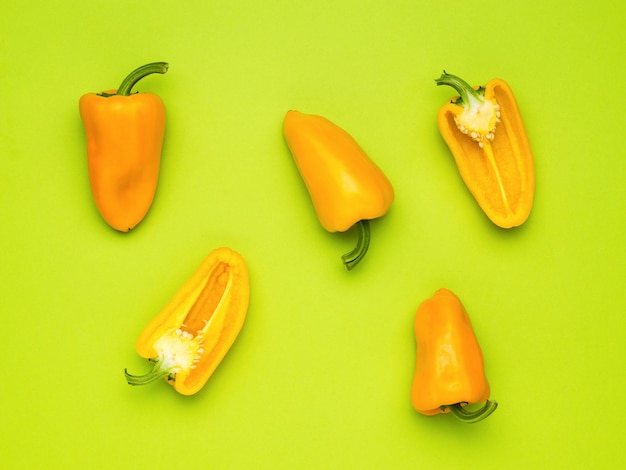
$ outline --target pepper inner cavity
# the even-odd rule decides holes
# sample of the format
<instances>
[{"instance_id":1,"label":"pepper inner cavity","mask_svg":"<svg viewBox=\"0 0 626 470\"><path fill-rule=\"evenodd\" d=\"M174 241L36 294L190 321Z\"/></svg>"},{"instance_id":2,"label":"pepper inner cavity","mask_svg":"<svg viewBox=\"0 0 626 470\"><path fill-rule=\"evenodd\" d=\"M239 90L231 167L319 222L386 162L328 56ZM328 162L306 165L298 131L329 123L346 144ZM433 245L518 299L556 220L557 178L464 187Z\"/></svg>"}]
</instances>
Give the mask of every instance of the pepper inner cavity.
<instances>
[{"instance_id":1,"label":"pepper inner cavity","mask_svg":"<svg viewBox=\"0 0 626 470\"><path fill-rule=\"evenodd\" d=\"M195 336L202 333L204 331L218 307L226 292L231 276L230 269L227 263L220 263L214 267L209 275L205 284L198 297L185 318L181 330Z\"/></svg>"}]
</instances>

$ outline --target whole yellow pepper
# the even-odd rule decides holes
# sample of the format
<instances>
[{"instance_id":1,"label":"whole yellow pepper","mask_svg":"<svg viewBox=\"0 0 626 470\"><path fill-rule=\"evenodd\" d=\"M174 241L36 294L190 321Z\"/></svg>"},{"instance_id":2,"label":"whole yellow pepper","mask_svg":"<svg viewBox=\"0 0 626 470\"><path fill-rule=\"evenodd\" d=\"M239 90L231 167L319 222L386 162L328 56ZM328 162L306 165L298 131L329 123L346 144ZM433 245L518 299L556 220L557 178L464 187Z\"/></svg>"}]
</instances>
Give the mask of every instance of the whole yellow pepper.
<instances>
[{"instance_id":1,"label":"whole yellow pepper","mask_svg":"<svg viewBox=\"0 0 626 470\"><path fill-rule=\"evenodd\" d=\"M529 216L533 203L535 183L534 161L525 127L513 92L506 82L500 79L492 79L483 87L472 87L457 76L445 72L436 81L437 85L447 85L452 87L461 95L443 106L438 113L438 126L441 134L451 151L462 179L481 208L493 223L503 228L509 228L521 225Z\"/></svg>"},{"instance_id":2,"label":"whole yellow pepper","mask_svg":"<svg viewBox=\"0 0 626 470\"><path fill-rule=\"evenodd\" d=\"M130 231L144 218L152 203L156 190L159 176L161 153L165 127L165 107L160 97L152 93L130 93L134 84L147 75L154 73L166 73L169 64L158 62L140 67L127 76L118 89L100 93L84 94L79 101L79 109L86 133L89 181L95 203L104 220L114 229L124 232Z\"/></svg>"},{"instance_id":3,"label":"whole yellow pepper","mask_svg":"<svg viewBox=\"0 0 626 470\"><path fill-rule=\"evenodd\" d=\"M347 132L323 117L291 110L285 116L283 126L284 136L300 174L307 188L321 225L330 232L344 232L356 224L359 228L359 239L355 250L343 256L345 266L349 271L364 257L369 246L370 235L369 220L383 216L389 209L394 199L394 190L388 179L351 136Z\"/></svg>"},{"instance_id":4,"label":"whole yellow pepper","mask_svg":"<svg viewBox=\"0 0 626 470\"><path fill-rule=\"evenodd\" d=\"M484 372L483 356L468 315L459 298L448 289L439 289L434 296L422 303L417 310L414 323L415 336L417 345L416 364L411 392L411 399L415 410L425 415L452 412L459 418L467 422L475 422L485 418L495 411L498 403L489 400L490 387ZM474 411L466 411L465 405L485 402L483 407Z\"/></svg>"}]
</instances>

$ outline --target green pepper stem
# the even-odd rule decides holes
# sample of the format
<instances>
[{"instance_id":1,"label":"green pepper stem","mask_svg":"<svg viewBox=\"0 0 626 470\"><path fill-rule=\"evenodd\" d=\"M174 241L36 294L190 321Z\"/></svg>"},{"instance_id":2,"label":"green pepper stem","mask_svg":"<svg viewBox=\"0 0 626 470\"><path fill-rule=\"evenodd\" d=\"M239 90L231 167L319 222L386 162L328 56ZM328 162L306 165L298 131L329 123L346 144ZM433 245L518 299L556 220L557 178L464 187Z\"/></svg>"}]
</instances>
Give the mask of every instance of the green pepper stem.
<instances>
[{"instance_id":1,"label":"green pepper stem","mask_svg":"<svg viewBox=\"0 0 626 470\"><path fill-rule=\"evenodd\" d=\"M461 102L460 104L464 104L470 107L480 104L484 102L484 95L481 89L477 90L475 89L462 79L459 77L448 73L444 70L443 74L437 79L435 81L438 86L443 85L450 86L455 89L460 96Z\"/></svg>"},{"instance_id":2,"label":"green pepper stem","mask_svg":"<svg viewBox=\"0 0 626 470\"><path fill-rule=\"evenodd\" d=\"M474 411L468 411L459 403L442 407L445 408L449 408L452 413L459 419L464 422L469 424L478 422L486 418L494 412L498 405L496 401L487 400L481 408Z\"/></svg>"},{"instance_id":3,"label":"green pepper stem","mask_svg":"<svg viewBox=\"0 0 626 470\"><path fill-rule=\"evenodd\" d=\"M350 252L342 256L342 258L345 268L349 271L353 269L363 258L367 253L370 241L370 229L368 220L361 220L356 224L359 229L359 233L356 247Z\"/></svg>"},{"instance_id":4,"label":"green pepper stem","mask_svg":"<svg viewBox=\"0 0 626 470\"><path fill-rule=\"evenodd\" d=\"M141 79L151 74L156 73L164 74L168 71L169 65L165 62L154 62L142 66L136 69L127 76L122 82L117 91L117 95L124 96L129 96L134 85Z\"/></svg>"},{"instance_id":5,"label":"green pepper stem","mask_svg":"<svg viewBox=\"0 0 626 470\"><path fill-rule=\"evenodd\" d=\"M153 382L161 378L168 376L171 372L170 370L163 367L163 362L159 360L155 360L152 369L147 373L143 375L139 376L133 375L128 373L127 369L124 370L125 377L129 385L137 386L138 385L145 385Z\"/></svg>"}]
</instances>

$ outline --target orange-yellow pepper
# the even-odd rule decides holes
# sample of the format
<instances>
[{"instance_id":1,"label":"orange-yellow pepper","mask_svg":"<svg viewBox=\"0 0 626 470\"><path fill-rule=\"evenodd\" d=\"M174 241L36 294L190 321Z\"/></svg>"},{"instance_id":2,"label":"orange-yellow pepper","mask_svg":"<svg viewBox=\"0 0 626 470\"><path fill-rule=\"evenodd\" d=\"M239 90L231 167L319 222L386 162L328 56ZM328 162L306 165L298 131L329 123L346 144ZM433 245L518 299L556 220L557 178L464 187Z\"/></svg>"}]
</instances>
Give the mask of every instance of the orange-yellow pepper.
<instances>
[{"instance_id":1,"label":"orange-yellow pepper","mask_svg":"<svg viewBox=\"0 0 626 470\"><path fill-rule=\"evenodd\" d=\"M458 417L467 422L475 422L485 418L496 409L497 403L489 400L490 387L485 374L483 356L466 310L456 295L447 289L441 289L418 307L414 322L415 337L417 345L416 364L411 392L411 400L415 410L425 415L433 415L452 411ZM484 402L484 406L478 410L468 411L464 406Z\"/></svg>"},{"instance_id":2,"label":"orange-yellow pepper","mask_svg":"<svg viewBox=\"0 0 626 470\"><path fill-rule=\"evenodd\" d=\"M389 180L352 137L347 132L324 117L306 114L292 110L285 115L283 126L284 137L307 188L321 225L330 232L344 232L356 224L359 228L359 240L355 249L343 257L345 267L350 270L364 257L369 245L370 233L368 220L383 216L389 209L394 199L394 190Z\"/></svg>"},{"instance_id":3,"label":"orange-yellow pepper","mask_svg":"<svg viewBox=\"0 0 626 470\"><path fill-rule=\"evenodd\" d=\"M127 76L118 89L100 93L84 94L79 101L79 109L86 133L89 181L95 203L104 220L114 229L124 232L131 230L144 218L154 199L159 175L162 146L165 128L165 107L160 97L152 93L131 93L131 89L138 80L152 73L166 73L169 64L160 62L148 64L137 69Z\"/></svg>"},{"instance_id":4,"label":"orange-yellow pepper","mask_svg":"<svg viewBox=\"0 0 626 470\"><path fill-rule=\"evenodd\" d=\"M513 92L506 82L500 79L493 79L483 87L472 87L458 77L444 72L436 81L437 85L447 85L453 87L460 96L440 109L438 116L438 126L441 134L451 151L462 179L481 208L493 223L503 228L519 226L527 220L533 204L535 182L534 161L524 124Z\"/></svg>"},{"instance_id":5,"label":"orange-yellow pepper","mask_svg":"<svg viewBox=\"0 0 626 470\"><path fill-rule=\"evenodd\" d=\"M196 393L203 387L225 356L239 334L246 316L249 302L249 280L247 266L240 254L226 247L221 247L210 253L190 279L186 282L159 314L146 326L136 342L136 349L139 355L150 360L153 364L152 370L143 376L134 376L125 371L126 379L130 385L143 385L164 377L180 394L189 395Z\"/></svg>"}]
</instances>

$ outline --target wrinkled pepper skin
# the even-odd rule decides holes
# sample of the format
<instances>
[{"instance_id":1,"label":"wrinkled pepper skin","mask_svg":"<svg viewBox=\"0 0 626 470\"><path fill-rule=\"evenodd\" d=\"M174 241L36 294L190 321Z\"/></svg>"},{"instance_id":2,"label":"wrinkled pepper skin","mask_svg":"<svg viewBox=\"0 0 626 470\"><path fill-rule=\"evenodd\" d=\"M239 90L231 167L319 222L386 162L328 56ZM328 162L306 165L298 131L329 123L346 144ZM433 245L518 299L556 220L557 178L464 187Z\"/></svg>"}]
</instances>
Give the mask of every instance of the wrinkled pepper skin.
<instances>
[{"instance_id":1,"label":"wrinkled pepper skin","mask_svg":"<svg viewBox=\"0 0 626 470\"><path fill-rule=\"evenodd\" d=\"M369 220L383 216L389 209L394 199L394 190L388 179L351 136L347 132L323 117L291 110L285 115L283 129L285 138L300 174L305 183L321 225L329 232L344 232L361 220Z\"/></svg>"},{"instance_id":2,"label":"wrinkled pepper skin","mask_svg":"<svg viewBox=\"0 0 626 470\"><path fill-rule=\"evenodd\" d=\"M471 87L458 77L445 73L436 81L438 85L448 85L454 87L461 96L440 108L437 119L439 129L454 158L457 168L465 184L481 208L493 223L502 228L511 228L523 224L529 216L533 204L535 185L534 160L526 130L513 92L507 83L500 79L492 79L483 87Z\"/></svg>"},{"instance_id":3,"label":"wrinkled pepper skin","mask_svg":"<svg viewBox=\"0 0 626 470\"><path fill-rule=\"evenodd\" d=\"M164 377L182 395L196 394L206 383L230 349L239 334L247 314L249 299L249 278L246 263L240 254L225 246L210 253L190 279L184 284L165 307L143 330L136 343L136 349L139 355L151 361L154 365L152 370L144 376L134 376L126 372L127 382L132 385L143 385Z\"/></svg>"},{"instance_id":4,"label":"wrinkled pepper skin","mask_svg":"<svg viewBox=\"0 0 626 470\"><path fill-rule=\"evenodd\" d=\"M449 412L452 405L462 405L479 403L488 400L490 393L490 387L485 374L483 356L467 312L457 296L447 289L440 289L430 298L426 300L418 307L414 322L414 328L417 347L416 362L411 392L411 402L416 411L425 415L432 415Z\"/></svg>"},{"instance_id":5,"label":"wrinkled pepper skin","mask_svg":"<svg viewBox=\"0 0 626 470\"><path fill-rule=\"evenodd\" d=\"M160 97L152 93L134 93L127 96L117 94L115 89L99 94L91 93L83 95L79 101L79 109L86 135L89 180L94 201L102 217L113 228L122 232L129 232L144 218L152 204L157 189L166 119L166 112L164 104Z\"/></svg>"}]
</instances>

